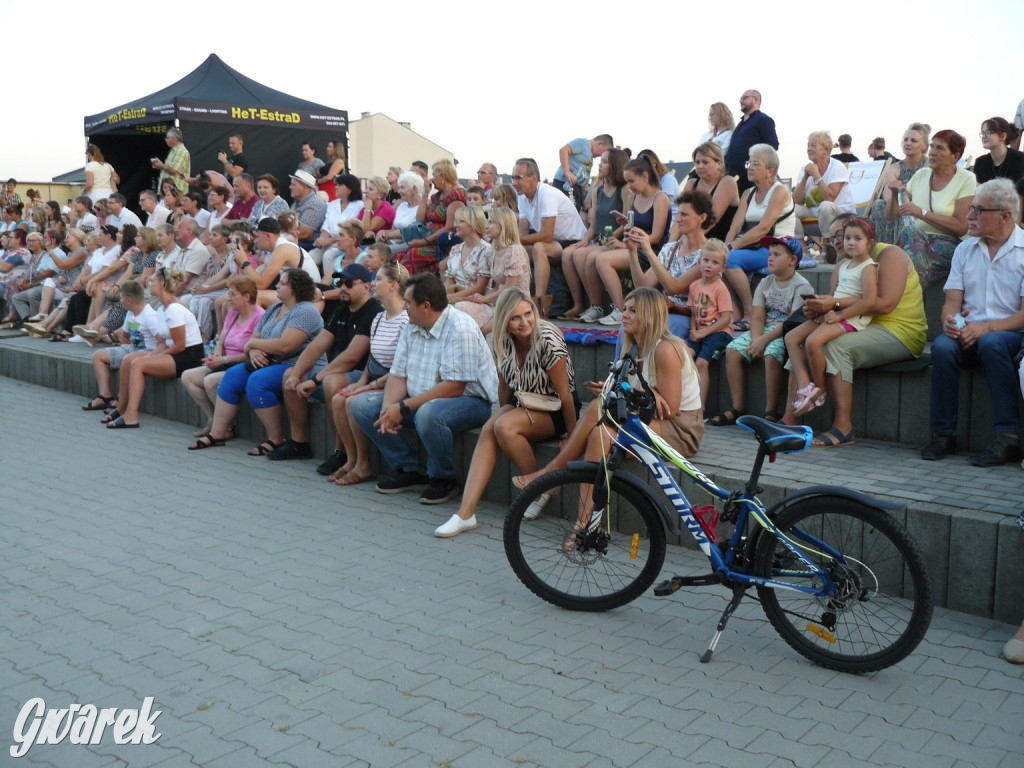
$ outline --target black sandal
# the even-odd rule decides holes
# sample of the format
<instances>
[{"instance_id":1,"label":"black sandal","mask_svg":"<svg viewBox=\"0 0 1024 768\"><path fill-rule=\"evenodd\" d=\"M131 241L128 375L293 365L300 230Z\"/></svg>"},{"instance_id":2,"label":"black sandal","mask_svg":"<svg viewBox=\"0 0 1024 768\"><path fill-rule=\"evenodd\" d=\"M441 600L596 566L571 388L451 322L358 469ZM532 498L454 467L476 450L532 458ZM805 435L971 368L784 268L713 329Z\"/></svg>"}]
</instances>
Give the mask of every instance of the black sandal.
<instances>
[{"instance_id":1,"label":"black sandal","mask_svg":"<svg viewBox=\"0 0 1024 768\"><path fill-rule=\"evenodd\" d=\"M208 433L201 436L196 440L194 445L187 447L189 451L201 450L214 447L220 447L225 445L225 440L223 439L214 438L211 434Z\"/></svg>"},{"instance_id":2,"label":"black sandal","mask_svg":"<svg viewBox=\"0 0 1024 768\"><path fill-rule=\"evenodd\" d=\"M767 411L763 416L764 420L775 423L780 421L784 415L780 412L776 411Z\"/></svg>"},{"instance_id":3,"label":"black sandal","mask_svg":"<svg viewBox=\"0 0 1024 768\"><path fill-rule=\"evenodd\" d=\"M107 424L114 421L122 416L116 408L114 409L108 412L107 415L101 418L100 421L101 424Z\"/></svg>"},{"instance_id":4,"label":"black sandal","mask_svg":"<svg viewBox=\"0 0 1024 768\"><path fill-rule=\"evenodd\" d=\"M106 397L98 395L87 404L82 406L82 410L87 411L105 410L114 405L118 401L114 396ZM100 400L102 404L98 406L94 404L96 400Z\"/></svg>"},{"instance_id":5,"label":"black sandal","mask_svg":"<svg viewBox=\"0 0 1024 768\"><path fill-rule=\"evenodd\" d=\"M714 417L707 422L712 426L718 427L734 425L739 417L746 415L744 411L734 408L730 408Z\"/></svg>"},{"instance_id":6,"label":"black sandal","mask_svg":"<svg viewBox=\"0 0 1024 768\"><path fill-rule=\"evenodd\" d=\"M250 456L265 456L280 447L280 444L276 444L272 441L268 439L263 442L247 453Z\"/></svg>"}]
</instances>

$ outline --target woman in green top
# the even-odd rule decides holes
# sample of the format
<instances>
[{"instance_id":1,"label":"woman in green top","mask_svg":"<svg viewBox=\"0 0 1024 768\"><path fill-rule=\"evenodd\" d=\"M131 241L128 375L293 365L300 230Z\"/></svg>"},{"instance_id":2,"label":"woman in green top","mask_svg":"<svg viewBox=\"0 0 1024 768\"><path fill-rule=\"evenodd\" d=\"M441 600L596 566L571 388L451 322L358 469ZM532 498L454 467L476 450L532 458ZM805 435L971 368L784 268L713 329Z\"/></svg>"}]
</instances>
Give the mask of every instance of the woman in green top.
<instances>
[{"instance_id":1,"label":"woman in green top","mask_svg":"<svg viewBox=\"0 0 1024 768\"><path fill-rule=\"evenodd\" d=\"M897 246L877 243L873 256L878 265L877 299L872 312L874 316L871 324L857 333L848 333L826 345L826 386L833 405L833 423L830 429L815 436L814 445L821 447L834 447L855 443L855 436L852 423L853 373L855 369L879 366L920 357L925 345L927 328L922 291L918 275L909 256ZM804 313L811 318L855 301L855 297L836 300L833 296L819 295L807 300L804 305ZM833 245L842 257L842 234L847 222L856 216L843 213L832 222L829 233ZM788 424L799 423L793 412L791 391L784 422ZM794 382L791 376L791 390Z\"/></svg>"}]
</instances>

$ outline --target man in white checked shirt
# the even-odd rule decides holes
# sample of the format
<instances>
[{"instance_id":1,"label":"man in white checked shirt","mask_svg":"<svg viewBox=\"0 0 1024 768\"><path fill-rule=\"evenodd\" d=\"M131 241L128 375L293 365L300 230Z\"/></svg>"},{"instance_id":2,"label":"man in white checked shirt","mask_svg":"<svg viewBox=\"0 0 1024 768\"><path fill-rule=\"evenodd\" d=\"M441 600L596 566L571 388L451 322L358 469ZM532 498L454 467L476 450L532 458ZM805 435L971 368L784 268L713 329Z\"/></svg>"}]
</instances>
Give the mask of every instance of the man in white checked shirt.
<instances>
[{"instance_id":1,"label":"man in white checked shirt","mask_svg":"<svg viewBox=\"0 0 1024 768\"><path fill-rule=\"evenodd\" d=\"M473 318L449 305L444 284L433 274L417 274L409 280L405 295L409 324L403 329L384 392L366 392L355 397L351 409L358 426L368 435L397 475L379 480L376 490L388 494L412 490L421 490L420 503L438 505L460 494L453 461L453 433L484 425L498 396L498 381L494 358ZM407 442L401 430L414 429L428 454L426 475L421 471L418 450Z\"/></svg>"}]
</instances>

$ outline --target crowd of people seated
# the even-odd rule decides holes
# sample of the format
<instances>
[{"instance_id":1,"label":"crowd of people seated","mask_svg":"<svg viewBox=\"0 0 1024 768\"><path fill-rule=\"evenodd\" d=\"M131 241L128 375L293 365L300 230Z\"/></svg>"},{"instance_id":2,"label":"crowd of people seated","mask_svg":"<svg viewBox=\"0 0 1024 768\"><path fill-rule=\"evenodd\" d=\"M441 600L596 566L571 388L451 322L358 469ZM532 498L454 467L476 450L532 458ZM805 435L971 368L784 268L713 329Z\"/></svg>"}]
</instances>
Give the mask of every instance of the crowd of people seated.
<instances>
[{"instance_id":1,"label":"crowd of people seated","mask_svg":"<svg viewBox=\"0 0 1024 768\"><path fill-rule=\"evenodd\" d=\"M281 197L281 181L244 155L242 135L234 134L216 169L194 176L182 131L167 131L167 156L153 160L154 186L139 193L137 214L118 190L121 176L90 143L83 192L65 207L31 193L26 208L10 179L0 196L0 292L6 329L19 328L33 337L92 345L97 394L81 408L101 412L107 429L135 429L148 378L179 378L204 415L190 452L226 446L243 396L264 425L265 437L248 454L274 461L309 458L308 402L324 402L336 448L316 470L339 487L374 481L380 493L420 492L420 503L440 504L462 494L460 507L434 534L446 538L469 530L500 450L517 466L520 486L579 457L598 459L614 438L593 405L582 410L566 339L549 318L619 327L616 355L634 354L658 397L652 427L684 456L696 455L706 426L731 426L746 410L745 365L764 360L767 418L792 423L831 400L834 422L813 441L824 448L854 444L852 379L856 370L921 356L927 339L923 289L934 283L945 289L941 333L932 346L931 440L920 456L937 461L956 449L958 369L983 366L994 410L993 441L972 463L989 467L1021 459L1019 391L1024 385L1024 229L1020 228L1024 154L1014 149L1018 128L1000 117L983 120L979 136L987 153L965 168L963 135L913 122L903 134L902 158L872 151L885 163L879 197L858 216L850 185L851 138L817 130L807 138L807 163L795 170L792 188L781 180L777 132L756 91L745 91L738 123L724 102L710 106L708 132L695 144L692 176L678 181L650 148L633 155L604 134L571 140L559 149L550 185L533 157L514 160L507 185L496 165L485 162L465 186L447 158L361 179L347 168L342 141L328 143L326 163L308 141ZM835 264L829 293L817 294L797 271L806 256L808 222L816 225ZM723 358L731 401L718 415L705 414L710 367ZM480 426L464 491L453 461L453 434ZM532 443L560 437L558 456L539 469ZM369 458L372 443L392 473L377 479ZM543 515L543 497L526 517Z\"/></svg>"},{"instance_id":2,"label":"crowd of people seated","mask_svg":"<svg viewBox=\"0 0 1024 768\"><path fill-rule=\"evenodd\" d=\"M857 217L847 169L850 137L843 135L838 157L830 134L820 130L807 137L807 164L796 169L792 188L782 181L775 122L761 111L761 93L743 93L738 123L724 102L709 108L709 130L693 148L694 173L678 181L650 148L631 155L606 134L571 140L559 149L550 185L535 158L511 162L509 185L495 164L482 163L474 181L462 184L451 160L390 167L386 175L361 179L347 168L342 141L329 143L326 163L308 141L281 197L282 181L258 170L258 157L245 157L242 135L233 135L217 169L194 175L182 131L167 131L167 157L154 159L154 187L139 194L137 215L117 188L121 176L90 143L84 192L66 208L37 199L27 213L11 182L4 191L0 285L7 325L39 338L103 346L95 354L98 394L85 408L106 410L111 428L135 427L146 377L179 376L207 419L191 450L223 446L243 394L264 423L267 436L250 453L276 460L309 457L306 400L326 402L337 443L319 471L341 486L369 480L368 445L374 441L400 474L377 481L382 492L418 488L430 504L459 492L449 458L431 457L424 468L392 440L404 429L415 429L430 450L445 451L452 431L486 423L481 462L501 446L524 472L534 471L522 443L575 431L572 370L545 380L561 358L555 352L561 332L547 318L619 327L619 355L629 337L650 357L648 328L628 330L638 322L662 323L645 303L653 290L661 297L668 348L684 352L686 429L695 435L685 448L695 453L703 430L710 366L724 358L732 404L707 420L712 426L732 425L746 408L744 365L765 360L769 418L793 423L831 398L835 423L814 442L827 447L853 443L850 384L854 369L921 355L926 337L922 287L944 280L956 338L970 340L988 373L987 335L1009 334L999 348L1011 367L1024 323L1021 306L991 305L955 257L977 238L1001 237L992 262L1022 260L1019 200L1004 187L1024 175L1024 155L1012 148L1017 128L1001 118L986 119L979 134L988 153L965 169L963 135L914 122L903 134L903 157L885 168L879 199ZM807 253L801 222L817 221L827 250L839 256L830 293L816 296L797 270ZM975 460L1000 463L1019 457L1019 440L1004 396L993 447ZM529 385L566 406L541 415L523 407L509 383L530 369ZM927 458L939 458L953 448L948 417L936 420ZM448 530L466 528L481 489L473 488ZM1002 229L985 225L1004 212L1008 222ZM569 453L584 451L589 439L578 437ZM429 405L439 399L462 403L455 409ZM479 369L485 359L494 364L497 379ZM120 370L120 392L112 391L112 370ZM1020 272L1007 265L1012 294ZM282 427L282 405L289 412L290 435ZM972 365L973 353L949 363ZM519 369L502 367L516 356Z\"/></svg>"}]
</instances>

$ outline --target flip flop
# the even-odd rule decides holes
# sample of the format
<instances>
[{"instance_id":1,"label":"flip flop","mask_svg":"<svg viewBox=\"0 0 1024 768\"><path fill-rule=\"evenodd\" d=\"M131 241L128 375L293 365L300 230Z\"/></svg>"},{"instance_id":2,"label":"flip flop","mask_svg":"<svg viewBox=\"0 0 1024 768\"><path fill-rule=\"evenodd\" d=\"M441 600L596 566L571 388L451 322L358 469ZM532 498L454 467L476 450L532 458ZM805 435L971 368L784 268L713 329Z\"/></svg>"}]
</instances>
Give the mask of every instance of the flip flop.
<instances>
[{"instance_id":1,"label":"flip flop","mask_svg":"<svg viewBox=\"0 0 1024 768\"><path fill-rule=\"evenodd\" d=\"M361 475L350 470L345 476L334 481L337 486L347 486L354 485L374 480L375 476L372 472L368 475Z\"/></svg>"},{"instance_id":2,"label":"flip flop","mask_svg":"<svg viewBox=\"0 0 1024 768\"><path fill-rule=\"evenodd\" d=\"M107 423L106 428L109 429L132 429L141 427L139 423L131 424L126 423L122 416L117 416L119 417Z\"/></svg>"},{"instance_id":3,"label":"flip flop","mask_svg":"<svg viewBox=\"0 0 1024 768\"><path fill-rule=\"evenodd\" d=\"M744 411L734 408L730 408L725 411L711 418L708 423L712 426L718 427L734 425L739 417L745 415Z\"/></svg>"},{"instance_id":4,"label":"flip flop","mask_svg":"<svg viewBox=\"0 0 1024 768\"><path fill-rule=\"evenodd\" d=\"M741 333L746 332L750 330L750 325L749 321L745 320L738 320L732 324L732 328L734 332Z\"/></svg>"},{"instance_id":5,"label":"flip flop","mask_svg":"<svg viewBox=\"0 0 1024 768\"><path fill-rule=\"evenodd\" d=\"M815 436L812 443L816 447L822 447L831 448L854 444L856 443L855 434L853 430L846 434L841 433L837 428L833 427L828 430Z\"/></svg>"},{"instance_id":6,"label":"flip flop","mask_svg":"<svg viewBox=\"0 0 1024 768\"><path fill-rule=\"evenodd\" d=\"M265 456L280 447L280 444L276 444L272 441L268 439L258 445L248 452L247 455L252 456Z\"/></svg>"}]
</instances>

